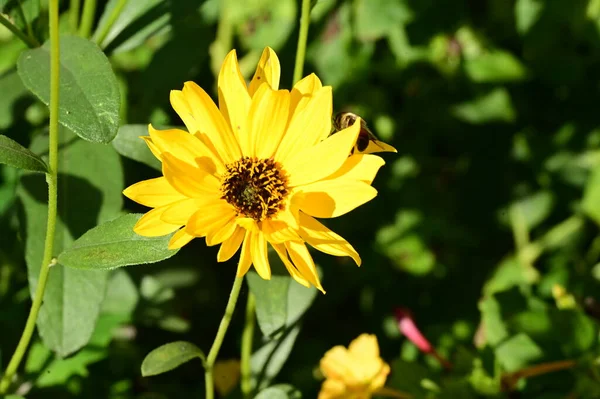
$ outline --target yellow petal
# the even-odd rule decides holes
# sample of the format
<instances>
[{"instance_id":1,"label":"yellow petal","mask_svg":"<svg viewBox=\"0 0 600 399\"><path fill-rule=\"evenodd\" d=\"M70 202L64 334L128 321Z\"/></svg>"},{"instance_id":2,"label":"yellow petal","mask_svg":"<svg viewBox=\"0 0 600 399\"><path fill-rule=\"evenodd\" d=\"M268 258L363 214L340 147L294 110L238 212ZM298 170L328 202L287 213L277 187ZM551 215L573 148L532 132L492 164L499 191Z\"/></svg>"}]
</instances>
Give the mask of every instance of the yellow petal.
<instances>
[{"instance_id":1,"label":"yellow petal","mask_svg":"<svg viewBox=\"0 0 600 399\"><path fill-rule=\"evenodd\" d=\"M284 244L293 263L304 278L325 294L325 292L322 286L313 260L309 252L304 243L293 241L289 241Z\"/></svg>"},{"instance_id":2,"label":"yellow petal","mask_svg":"<svg viewBox=\"0 0 600 399\"><path fill-rule=\"evenodd\" d=\"M302 285L306 287L310 287L310 282L304 278L300 272L296 268L293 263L289 260L286 249L284 244L278 244L270 242L271 245L275 250L293 279Z\"/></svg>"},{"instance_id":3,"label":"yellow petal","mask_svg":"<svg viewBox=\"0 0 600 399\"><path fill-rule=\"evenodd\" d=\"M360 357L372 357L376 358L379 357L379 348L377 339L375 335L371 334L362 334L353 340L349 345L348 350L351 354L356 355Z\"/></svg>"},{"instance_id":4,"label":"yellow petal","mask_svg":"<svg viewBox=\"0 0 600 399\"><path fill-rule=\"evenodd\" d=\"M360 153L367 154L382 152L392 152L397 153L397 150L392 146L384 142L377 140L371 140L368 145L367 148L362 151L359 151Z\"/></svg>"},{"instance_id":5,"label":"yellow petal","mask_svg":"<svg viewBox=\"0 0 600 399\"><path fill-rule=\"evenodd\" d=\"M326 180L304 186L291 200L298 205L301 210L309 215L320 218L331 218L340 216L371 200L377 195L377 191L368 184L361 182L339 179L335 180Z\"/></svg>"},{"instance_id":6,"label":"yellow petal","mask_svg":"<svg viewBox=\"0 0 600 399\"><path fill-rule=\"evenodd\" d=\"M225 240L220 247L217 257L217 262L224 262L230 259L238 250L244 239L246 230L236 225L236 228L232 236Z\"/></svg>"},{"instance_id":7,"label":"yellow petal","mask_svg":"<svg viewBox=\"0 0 600 399\"><path fill-rule=\"evenodd\" d=\"M360 131L360 123L355 123L354 125L333 135L316 145L305 149L297 153L284 163L285 170L289 173L288 186L293 187L311 183L322 179L336 172L345 163L352 148L353 148Z\"/></svg>"},{"instance_id":8,"label":"yellow petal","mask_svg":"<svg viewBox=\"0 0 600 399\"><path fill-rule=\"evenodd\" d=\"M138 136L142 139L143 139L151 151L152 153L158 160L162 161L160 157L160 153L161 153L157 146L153 143L151 138L149 137L151 136Z\"/></svg>"},{"instance_id":9,"label":"yellow petal","mask_svg":"<svg viewBox=\"0 0 600 399\"><path fill-rule=\"evenodd\" d=\"M181 193L189 197L195 198L199 198L206 195L212 193L218 192L220 185L219 180L213 175L197 167L194 167L180 160L169 153L164 153L160 156L163 160L163 173L169 184Z\"/></svg>"},{"instance_id":10,"label":"yellow petal","mask_svg":"<svg viewBox=\"0 0 600 399\"><path fill-rule=\"evenodd\" d=\"M178 129L158 130L149 125L148 129L153 142L161 153L169 153L178 159L194 167L203 167L206 173L214 174L217 168L215 163L216 159L211 151L195 136ZM203 162L196 162L198 158ZM224 168L221 164L220 169Z\"/></svg>"},{"instance_id":11,"label":"yellow petal","mask_svg":"<svg viewBox=\"0 0 600 399\"><path fill-rule=\"evenodd\" d=\"M294 86L291 92L291 108L292 112L297 109L302 109L308 102L311 97L318 91L323 87L321 82L317 76L313 72L311 74L297 82Z\"/></svg>"},{"instance_id":12,"label":"yellow petal","mask_svg":"<svg viewBox=\"0 0 600 399\"><path fill-rule=\"evenodd\" d=\"M247 146L250 151L248 155L260 158L267 158L272 157L284 134L288 120L289 105L290 99L288 90L283 90L275 91L267 84L262 84L253 97L248 120L249 142Z\"/></svg>"},{"instance_id":13,"label":"yellow petal","mask_svg":"<svg viewBox=\"0 0 600 399\"><path fill-rule=\"evenodd\" d=\"M124 195L134 201L143 205L154 208L170 204L186 198L183 194L173 188L164 177L160 177L139 182L130 186L123 191Z\"/></svg>"},{"instance_id":14,"label":"yellow petal","mask_svg":"<svg viewBox=\"0 0 600 399\"><path fill-rule=\"evenodd\" d=\"M323 383L317 399L342 399L351 395L346 392L346 386L343 381L335 379L326 379ZM364 396L359 398L363 399L368 398L371 396Z\"/></svg>"},{"instance_id":15,"label":"yellow petal","mask_svg":"<svg viewBox=\"0 0 600 399\"><path fill-rule=\"evenodd\" d=\"M309 244L319 251L335 256L350 256L360 267L361 260L359 255L352 246L344 239L332 231L312 217L300 212L300 236Z\"/></svg>"},{"instance_id":16,"label":"yellow petal","mask_svg":"<svg viewBox=\"0 0 600 399\"><path fill-rule=\"evenodd\" d=\"M285 164L286 160L304 149L311 147L328 136L331 132L332 98L331 87L327 86L322 88L309 99L305 107L295 110L288 127L287 131L278 148L275 157L276 160ZM350 153L349 149L346 156Z\"/></svg>"},{"instance_id":17,"label":"yellow petal","mask_svg":"<svg viewBox=\"0 0 600 399\"><path fill-rule=\"evenodd\" d=\"M346 348L338 344L326 352L320 362L319 367L324 376L329 379L346 380L351 372L352 371L348 369L353 366L352 361Z\"/></svg>"},{"instance_id":18,"label":"yellow petal","mask_svg":"<svg viewBox=\"0 0 600 399\"><path fill-rule=\"evenodd\" d=\"M271 271L268 259L267 252L267 242L264 236L260 231L257 230L253 232L251 250L252 262L255 269L261 278L266 280L270 280L271 276Z\"/></svg>"},{"instance_id":19,"label":"yellow petal","mask_svg":"<svg viewBox=\"0 0 600 399\"><path fill-rule=\"evenodd\" d=\"M371 184L378 171L386 162L380 157L375 155L361 154L356 154L349 157L344 163L341 168L331 175L326 178L328 180L334 180L338 178L352 180L362 181L366 183Z\"/></svg>"},{"instance_id":20,"label":"yellow petal","mask_svg":"<svg viewBox=\"0 0 600 399\"><path fill-rule=\"evenodd\" d=\"M236 139L229 125L211 98L203 89L193 82L185 82L182 93L189 106L194 122L197 127L194 133L199 133L206 136L214 146L217 152L221 157L224 163L229 163L241 158L241 151Z\"/></svg>"},{"instance_id":21,"label":"yellow petal","mask_svg":"<svg viewBox=\"0 0 600 399\"><path fill-rule=\"evenodd\" d=\"M206 237L206 242L207 246L212 246L217 245L225 241L231 237L235 233L237 226L235 222L235 214L230 219L224 221L225 225L218 229L213 232L209 232Z\"/></svg>"},{"instance_id":22,"label":"yellow petal","mask_svg":"<svg viewBox=\"0 0 600 399\"><path fill-rule=\"evenodd\" d=\"M240 147L243 154L247 154L248 149L244 147L244 143L240 138L246 137L247 133L246 123L251 101L251 97L248 93L245 81L241 73L238 63L235 50L231 50L228 54L225 59L221 68L218 79L219 107L226 121L228 121L235 136L240 144Z\"/></svg>"},{"instance_id":23,"label":"yellow petal","mask_svg":"<svg viewBox=\"0 0 600 399\"><path fill-rule=\"evenodd\" d=\"M266 236L268 241L272 243L283 243L291 240L302 241L296 230L292 228L287 224L280 221L272 220L265 220L261 222L261 229Z\"/></svg>"},{"instance_id":24,"label":"yellow petal","mask_svg":"<svg viewBox=\"0 0 600 399\"><path fill-rule=\"evenodd\" d=\"M242 246L240 257L238 262L238 266L236 274L236 277L242 277L246 274L250 267L252 263L251 246L252 248L252 240L256 232L252 230L246 230L245 235Z\"/></svg>"},{"instance_id":25,"label":"yellow petal","mask_svg":"<svg viewBox=\"0 0 600 399\"><path fill-rule=\"evenodd\" d=\"M180 230L176 232L170 240L168 245L168 249L175 250L173 249L178 249L189 243L191 240L195 238L195 237L189 234L184 230L186 229L180 229Z\"/></svg>"},{"instance_id":26,"label":"yellow petal","mask_svg":"<svg viewBox=\"0 0 600 399\"><path fill-rule=\"evenodd\" d=\"M277 55L270 47L266 47L263 52L257 66L257 68L248 88L250 96L254 96L255 93L260 85L265 82L274 90L278 90L280 78L280 64Z\"/></svg>"},{"instance_id":27,"label":"yellow petal","mask_svg":"<svg viewBox=\"0 0 600 399\"><path fill-rule=\"evenodd\" d=\"M231 219L235 216L235 212L231 206L224 201L220 200L204 206L191 216L187 223L186 230L188 233L198 237L202 237L223 227Z\"/></svg>"},{"instance_id":28,"label":"yellow petal","mask_svg":"<svg viewBox=\"0 0 600 399\"><path fill-rule=\"evenodd\" d=\"M218 197L211 198L208 196L201 198L187 198L169 205L161 216L161 220L168 223L182 225L187 224L187 223L191 216L201 208L219 200Z\"/></svg>"},{"instance_id":29,"label":"yellow petal","mask_svg":"<svg viewBox=\"0 0 600 399\"><path fill-rule=\"evenodd\" d=\"M156 208L148 212L141 217L133 228L134 232L142 236L150 237L163 236L171 233L182 226L167 223L162 221L160 218L162 214L167 207L159 207L161 208Z\"/></svg>"}]
</instances>

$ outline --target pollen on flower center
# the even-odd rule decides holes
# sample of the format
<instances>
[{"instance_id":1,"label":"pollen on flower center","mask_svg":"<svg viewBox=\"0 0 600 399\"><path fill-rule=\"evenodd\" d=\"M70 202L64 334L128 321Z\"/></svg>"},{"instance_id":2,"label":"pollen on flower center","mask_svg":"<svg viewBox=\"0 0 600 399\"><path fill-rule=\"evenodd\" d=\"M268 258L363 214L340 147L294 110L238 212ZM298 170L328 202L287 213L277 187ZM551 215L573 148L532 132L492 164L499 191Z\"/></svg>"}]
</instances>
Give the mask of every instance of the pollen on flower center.
<instances>
[{"instance_id":1,"label":"pollen on flower center","mask_svg":"<svg viewBox=\"0 0 600 399\"><path fill-rule=\"evenodd\" d=\"M222 177L221 193L223 194L221 198L225 200L235 208L238 214L260 221L273 217L283 207L283 203L287 193L287 179L279 164L272 159L260 159L252 157L244 157L237 161L226 165L226 171Z\"/></svg>"}]
</instances>

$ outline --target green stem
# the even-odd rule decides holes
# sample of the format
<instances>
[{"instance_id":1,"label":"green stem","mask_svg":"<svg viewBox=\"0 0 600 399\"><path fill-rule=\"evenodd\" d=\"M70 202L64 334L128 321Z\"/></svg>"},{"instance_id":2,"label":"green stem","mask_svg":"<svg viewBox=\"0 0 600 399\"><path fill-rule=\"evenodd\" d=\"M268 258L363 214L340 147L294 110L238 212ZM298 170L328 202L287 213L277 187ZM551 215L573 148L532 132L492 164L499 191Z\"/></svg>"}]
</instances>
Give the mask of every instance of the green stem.
<instances>
[{"instance_id":1,"label":"green stem","mask_svg":"<svg viewBox=\"0 0 600 399\"><path fill-rule=\"evenodd\" d=\"M78 28L80 12L81 8L81 0L70 0L69 13L69 21L70 27L72 32L77 32Z\"/></svg>"},{"instance_id":2,"label":"green stem","mask_svg":"<svg viewBox=\"0 0 600 399\"><path fill-rule=\"evenodd\" d=\"M219 23L217 29L215 41L210 46L209 51L211 59L211 69L215 77L218 76L224 58L231 48L233 40L233 26L231 18L232 10L232 0L220 0L220 10Z\"/></svg>"},{"instance_id":3,"label":"green stem","mask_svg":"<svg viewBox=\"0 0 600 399\"><path fill-rule=\"evenodd\" d=\"M308 31L310 22L310 16L311 0L302 0L302 5L300 23L300 28L298 40L293 79L294 84L299 81L302 77L305 57L306 51L306 47L308 35Z\"/></svg>"},{"instance_id":4,"label":"green stem","mask_svg":"<svg viewBox=\"0 0 600 399\"><path fill-rule=\"evenodd\" d=\"M49 0L49 18L51 51L50 74L50 113L49 136L49 170L47 174L48 192L48 205L47 226L43 258L30 312L23 332L16 349L7 367L4 375L0 381L0 394L6 393L30 343L35 327L38 315L43 299L50 267L54 265L56 261L52 258L57 216L57 201L58 191L57 187L58 151L58 117L59 93L59 0Z\"/></svg>"},{"instance_id":5,"label":"green stem","mask_svg":"<svg viewBox=\"0 0 600 399\"><path fill-rule=\"evenodd\" d=\"M252 352L252 347L255 324L255 298L253 294L249 293L247 302L245 320L245 325L242 336L241 361L241 390L244 398L249 398L252 390L251 371L251 363L250 363Z\"/></svg>"},{"instance_id":6,"label":"green stem","mask_svg":"<svg viewBox=\"0 0 600 399\"><path fill-rule=\"evenodd\" d=\"M214 341L208 354L205 366L205 399L214 399L214 394L213 367L224 339L226 333L230 323L236 304L243 281L243 277L236 277L231 291L224 315L221 321Z\"/></svg>"},{"instance_id":7,"label":"green stem","mask_svg":"<svg viewBox=\"0 0 600 399\"><path fill-rule=\"evenodd\" d=\"M34 37L31 25L29 21L28 21L26 17L20 0L17 1L18 11L26 27L28 36L32 39Z\"/></svg>"},{"instance_id":8,"label":"green stem","mask_svg":"<svg viewBox=\"0 0 600 399\"><path fill-rule=\"evenodd\" d=\"M96 0L85 0L83 10L81 23L79 31L79 34L81 37L88 38L90 37L95 16L96 6Z\"/></svg>"},{"instance_id":9,"label":"green stem","mask_svg":"<svg viewBox=\"0 0 600 399\"><path fill-rule=\"evenodd\" d=\"M39 47L41 45L34 38L26 35L9 20L2 14L0 12L0 24L4 25L8 29L17 37L25 43L28 47L33 48Z\"/></svg>"},{"instance_id":10,"label":"green stem","mask_svg":"<svg viewBox=\"0 0 600 399\"><path fill-rule=\"evenodd\" d=\"M103 42L121 13L128 0L119 0L119 2L114 8L102 30L98 35L95 41L100 46Z\"/></svg>"}]
</instances>

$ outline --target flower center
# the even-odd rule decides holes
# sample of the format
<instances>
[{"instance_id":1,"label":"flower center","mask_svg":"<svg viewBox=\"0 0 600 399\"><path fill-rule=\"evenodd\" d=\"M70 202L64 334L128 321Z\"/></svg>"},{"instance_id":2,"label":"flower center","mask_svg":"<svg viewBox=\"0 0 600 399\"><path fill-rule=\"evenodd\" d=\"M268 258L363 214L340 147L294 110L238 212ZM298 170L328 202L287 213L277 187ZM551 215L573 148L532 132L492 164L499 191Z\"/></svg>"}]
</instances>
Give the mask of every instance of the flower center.
<instances>
[{"instance_id":1,"label":"flower center","mask_svg":"<svg viewBox=\"0 0 600 399\"><path fill-rule=\"evenodd\" d=\"M226 171L222 178L221 190L223 195L220 197L236 208L238 214L254 219L258 222L270 218L283 208L284 200L287 194L287 179L279 164L272 159L259 159L252 157L244 157L237 161L226 165Z\"/></svg>"}]
</instances>

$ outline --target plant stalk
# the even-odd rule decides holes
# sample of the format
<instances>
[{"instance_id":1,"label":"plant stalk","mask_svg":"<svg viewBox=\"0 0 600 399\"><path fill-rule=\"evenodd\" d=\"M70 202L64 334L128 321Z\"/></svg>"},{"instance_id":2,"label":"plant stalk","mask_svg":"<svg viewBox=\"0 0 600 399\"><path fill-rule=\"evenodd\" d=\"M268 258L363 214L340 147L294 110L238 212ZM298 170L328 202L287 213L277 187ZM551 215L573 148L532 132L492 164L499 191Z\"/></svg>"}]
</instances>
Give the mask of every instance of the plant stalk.
<instances>
[{"instance_id":1,"label":"plant stalk","mask_svg":"<svg viewBox=\"0 0 600 399\"><path fill-rule=\"evenodd\" d=\"M214 399L214 391L213 368L215 362L232 318L243 281L243 277L236 277L227 303L225 312L218 329L217 334L209 352L205 365L205 399Z\"/></svg>"},{"instance_id":2,"label":"plant stalk","mask_svg":"<svg viewBox=\"0 0 600 399\"><path fill-rule=\"evenodd\" d=\"M241 361L241 390L244 398L250 398L252 389L251 372L251 362L252 348L255 324L255 298L253 294L249 293L247 301L245 320L245 325L242 336Z\"/></svg>"},{"instance_id":3,"label":"plant stalk","mask_svg":"<svg viewBox=\"0 0 600 399\"><path fill-rule=\"evenodd\" d=\"M50 50L51 54L50 69L50 112L49 135L49 156L48 171L46 178L48 185L48 205L47 226L42 264L29 315L21 337L13 355L0 382L0 394L6 393L30 343L36 324L37 319L44 295L49 272L51 267L56 263L53 257L53 250L57 217L58 189L57 185L58 159L58 133L59 79L59 0L49 0Z\"/></svg>"},{"instance_id":4,"label":"plant stalk","mask_svg":"<svg viewBox=\"0 0 600 399\"><path fill-rule=\"evenodd\" d=\"M300 21L300 28L298 40L293 79L294 84L298 82L302 78L304 63L306 52L306 48L308 35L308 31L310 23L310 18L311 0L302 0L301 16Z\"/></svg>"}]
</instances>

